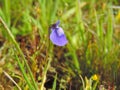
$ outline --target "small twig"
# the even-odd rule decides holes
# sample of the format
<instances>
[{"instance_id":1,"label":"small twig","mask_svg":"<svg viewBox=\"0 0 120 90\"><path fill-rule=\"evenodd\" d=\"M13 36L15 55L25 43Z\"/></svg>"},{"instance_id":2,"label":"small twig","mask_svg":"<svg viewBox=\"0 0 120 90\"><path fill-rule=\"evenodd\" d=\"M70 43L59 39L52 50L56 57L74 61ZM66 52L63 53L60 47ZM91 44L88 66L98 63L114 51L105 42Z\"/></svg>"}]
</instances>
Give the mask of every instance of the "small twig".
<instances>
[{"instance_id":1,"label":"small twig","mask_svg":"<svg viewBox=\"0 0 120 90\"><path fill-rule=\"evenodd\" d=\"M19 90L22 90L19 86L14 80L7 72L3 71L3 72L5 75L6 76L16 85Z\"/></svg>"},{"instance_id":2,"label":"small twig","mask_svg":"<svg viewBox=\"0 0 120 90\"><path fill-rule=\"evenodd\" d=\"M111 6L110 8L116 9L120 9L120 6Z\"/></svg>"}]
</instances>

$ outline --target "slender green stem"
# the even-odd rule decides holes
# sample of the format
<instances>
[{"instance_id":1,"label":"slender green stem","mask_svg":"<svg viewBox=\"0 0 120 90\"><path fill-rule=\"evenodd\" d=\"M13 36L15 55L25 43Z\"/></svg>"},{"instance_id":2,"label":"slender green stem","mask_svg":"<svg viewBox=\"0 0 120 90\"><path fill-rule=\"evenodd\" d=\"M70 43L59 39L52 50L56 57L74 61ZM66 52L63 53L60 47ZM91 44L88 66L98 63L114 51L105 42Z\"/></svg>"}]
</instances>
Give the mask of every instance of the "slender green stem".
<instances>
[{"instance_id":1,"label":"slender green stem","mask_svg":"<svg viewBox=\"0 0 120 90\"><path fill-rule=\"evenodd\" d=\"M4 26L7 32L15 46L22 58L23 59L28 70L30 75L30 77L36 90L37 90L37 85L36 84L33 76L30 68L28 64L26 59L25 59L24 55L19 46L15 39L10 30L6 24L0 16L0 20Z\"/></svg>"},{"instance_id":2,"label":"slender green stem","mask_svg":"<svg viewBox=\"0 0 120 90\"><path fill-rule=\"evenodd\" d=\"M44 84L46 80L46 76L48 69L49 68L52 61L52 53L51 49L52 51L49 38L50 33L48 29L48 37L46 41L48 42L46 52L46 59L48 59L48 62L46 66L45 67L43 75L44 75L42 79L40 90L44 90Z\"/></svg>"},{"instance_id":3,"label":"slender green stem","mask_svg":"<svg viewBox=\"0 0 120 90\"><path fill-rule=\"evenodd\" d=\"M78 76L82 79L81 80L83 85L83 90L85 89L85 83L81 75Z\"/></svg>"},{"instance_id":4,"label":"slender green stem","mask_svg":"<svg viewBox=\"0 0 120 90\"><path fill-rule=\"evenodd\" d=\"M16 59L20 68L21 72L22 72L23 76L28 84L28 86L29 86L31 90L35 90L34 89L29 80L28 79L23 66L20 61L17 55L16 54Z\"/></svg>"},{"instance_id":5,"label":"slender green stem","mask_svg":"<svg viewBox=\"0 0 120 90\"><path fill-rule=\"evenodd\" d=\"M45 68L43 75L44 75L42 81L41 85L40 90L44 90L44 84L46 80L46 76L48 69L50 66L52 59L50 58Z\"/></svg>"},{"instance_id":6,"label":"slender green stem","mask_svg":"<svg viewBox=\"0 0 120 90\"><path fill-rule=\"evenodd\" d=\"M52 89L52 90L56 90L56 86L57 80L57 73L56 73L53 84Z\"/></svg>"}]
</instances>

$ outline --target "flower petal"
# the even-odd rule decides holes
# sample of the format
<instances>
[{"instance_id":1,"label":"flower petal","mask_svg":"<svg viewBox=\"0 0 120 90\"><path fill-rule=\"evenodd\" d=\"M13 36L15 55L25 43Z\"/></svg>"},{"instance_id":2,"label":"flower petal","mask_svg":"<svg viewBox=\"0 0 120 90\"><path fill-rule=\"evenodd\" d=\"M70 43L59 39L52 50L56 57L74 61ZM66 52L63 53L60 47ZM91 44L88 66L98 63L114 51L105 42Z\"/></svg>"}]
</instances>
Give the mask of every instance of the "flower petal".
<instances>
[{"instance_id":1,"label":"flower petal","mask_svg":"<svg viewBox=\"0 0 120 90\"><path fill-rule=\"evenodd\" d=\"M63 46L67 44L68 41L67 40L65 35L64 34L60 36L58 35L56 30L53 30L50 35L50 39L53 43L54 44L59 46Z\"/></svg>"},{"instance_id":2,"label":"flower petal","mask_svg":"<svg viewBox=\"0 0 120 90\"><path fill-rule=\"evenodd\" d=\"M60 36L64 35L64 32L62 28L60 27L56 28L56 29L58 36Z\"/></svg>"}]
</instances>

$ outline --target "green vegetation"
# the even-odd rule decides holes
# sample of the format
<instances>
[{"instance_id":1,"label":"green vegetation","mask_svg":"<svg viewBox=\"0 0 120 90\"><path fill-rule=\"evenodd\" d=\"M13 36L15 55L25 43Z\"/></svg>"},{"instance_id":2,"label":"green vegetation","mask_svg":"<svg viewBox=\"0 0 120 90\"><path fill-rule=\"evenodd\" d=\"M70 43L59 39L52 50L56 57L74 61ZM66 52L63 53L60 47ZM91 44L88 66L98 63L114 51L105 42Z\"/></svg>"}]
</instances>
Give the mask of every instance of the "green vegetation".
<instances>
[{"instance_id":1,"label":"green vegetation","mask_svg":"<svg viewBox=\"0 0 120 90\"><path fill-rule=\"evenodd\" d=\"M120 25L119 27L120 21L120 4L119 0L23 0L0 0L0 78L0 90L61 90L119 90L120 88L120 53ZM49 27L58 20L60 20L60 25L63 29L68 40L67 46L60 47L52 44L49 37L50 33Z\"/></svg>"}]
</instances>

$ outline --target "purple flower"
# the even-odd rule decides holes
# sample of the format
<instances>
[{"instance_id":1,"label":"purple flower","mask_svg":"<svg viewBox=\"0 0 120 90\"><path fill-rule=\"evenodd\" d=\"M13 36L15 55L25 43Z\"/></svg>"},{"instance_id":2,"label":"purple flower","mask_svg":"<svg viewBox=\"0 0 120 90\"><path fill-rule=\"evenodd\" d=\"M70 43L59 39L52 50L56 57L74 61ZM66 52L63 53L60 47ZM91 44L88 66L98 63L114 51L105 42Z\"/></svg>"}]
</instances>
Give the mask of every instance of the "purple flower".
<instances>
[{"instance_id":1,"label":"purple flower","mask_svg":"<svg viewBox=\"0 0 120 90\"><path fill-rule=\"evenodd\" d=\"M62 28L58 26L60 22L61 21L57 21L56 23L52 25L50 29L52 30L50 31L52 31L50 35L50 39L52 42L54 44L58 46L62 46L66 45L68 41L67 41L66 37Z\"/></svg>"}]
</instances>

